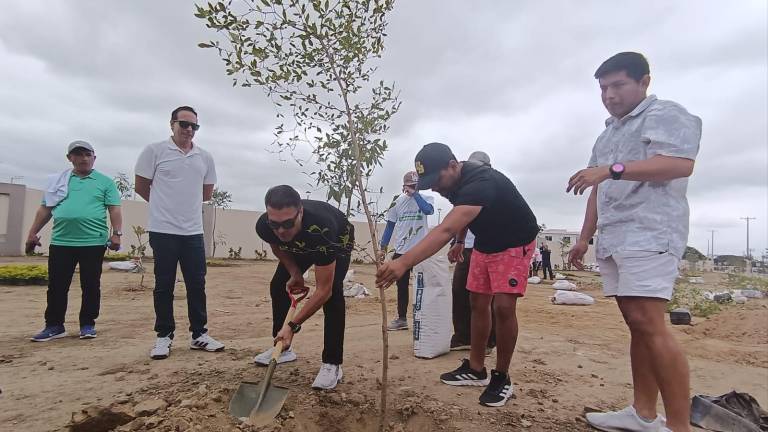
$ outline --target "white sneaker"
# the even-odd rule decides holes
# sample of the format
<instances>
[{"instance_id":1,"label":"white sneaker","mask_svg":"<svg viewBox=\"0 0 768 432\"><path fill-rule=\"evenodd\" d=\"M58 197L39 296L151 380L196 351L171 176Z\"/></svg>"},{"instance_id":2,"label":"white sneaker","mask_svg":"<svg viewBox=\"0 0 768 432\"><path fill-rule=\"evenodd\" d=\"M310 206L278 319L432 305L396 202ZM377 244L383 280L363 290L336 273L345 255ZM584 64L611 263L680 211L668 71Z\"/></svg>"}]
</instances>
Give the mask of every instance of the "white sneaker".
<instances>
[{"instance_id":1,"label":"white sneaker","mask_svg":"<svg viewBox=\"0 0 768 432\"><path fill-rule=\"evenodd\" d=\"M312 388L315 389L327 390L335 388L338 383L342 381L343 375L341 365L336 365L323 363L317 376L312 384Z\"/></svg>"},{"instance_id":2,"label":"white sneaker","mask_svg":"<svg viewBox=\"0 0 768 432\"><path fill-rule=\"evenodd\" d=\"M173 340L169 337L158 337L152 350L151 349L150 357L153 359L165 359L169 357L171 347Z\"/></svg>"},{"instance_id":3,"label":"white sneaker","mask_svg":"<svg viewBox=\"0 0 768 432\"><path fill-rule=\"evenodd\" d=\"M199 350L204 350L210 352L214 352L223 351L225 347L224 344L221 343L208 335L208 333L204 333L197 338L192 340L190 344L190 349Z\"/></svg>"},{"instance_id":4,"label":"white sneaker","mask_svg":"<svg viewBox=\"0 0 768 432\"><path fill-rule=\"evenodd\" d=\"M632 405L619 411L600 413L586 413L586 419L589 424L599 430L607 432L660 432L666 430L665 423L666 421L664 417L657 415L653 422L648 422L640 418Z\"/></svg>"},{"instance_id":5,"label":"white sneaker","mask_svg":"<svg viewBox=\"0 0 768 432\"><path fill-rule=\"evenodd\" d=\"M255 356L253 360L256 365L263 366L268 366L272 358L274 347L272 347L267 350ZM292 347L287 350L282 352L278 359L277 364L279 364L296 361L298 356L293 352Z\"/></svg>"}]
</instances>

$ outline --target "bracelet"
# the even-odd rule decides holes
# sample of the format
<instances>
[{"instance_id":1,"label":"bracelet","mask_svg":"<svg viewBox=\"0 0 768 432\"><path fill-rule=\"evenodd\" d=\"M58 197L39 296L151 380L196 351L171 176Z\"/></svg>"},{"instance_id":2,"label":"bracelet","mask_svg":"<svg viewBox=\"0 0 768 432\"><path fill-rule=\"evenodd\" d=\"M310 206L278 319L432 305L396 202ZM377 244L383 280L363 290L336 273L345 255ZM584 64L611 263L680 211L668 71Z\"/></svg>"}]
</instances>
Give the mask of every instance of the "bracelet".
<instances>
[{"instance_id":1,"label":"bracelet","mask_svg":"<svg viewBox=\"0 0 768 432\"><path fill-rule=\"evenodd\" d=\"M456 241L455 244L462 244L466 243L462 240L463 241Z\"/></svg>"}]
</instances>

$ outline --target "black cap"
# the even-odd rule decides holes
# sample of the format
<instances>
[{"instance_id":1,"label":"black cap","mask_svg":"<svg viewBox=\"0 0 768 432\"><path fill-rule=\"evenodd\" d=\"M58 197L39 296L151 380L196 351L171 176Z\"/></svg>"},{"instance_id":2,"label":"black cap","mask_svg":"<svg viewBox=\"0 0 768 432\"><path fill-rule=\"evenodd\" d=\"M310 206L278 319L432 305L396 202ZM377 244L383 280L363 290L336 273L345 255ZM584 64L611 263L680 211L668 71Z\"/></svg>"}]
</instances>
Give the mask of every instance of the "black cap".
<instances>
[{"instance_id":1,"label":"black cap","mask_svg":"<svg viewBox=\"0 0 768 432\"><path fill-rule=\"evenodd\" d=\"M439 177L440 171L449 165L450 161L457 160L452 151L447 145L440 143L434 142L426 145L418 152L415 158L415 169L419 176L417 188L423 190L432 188Z\"/></svg>"}]
</instances>

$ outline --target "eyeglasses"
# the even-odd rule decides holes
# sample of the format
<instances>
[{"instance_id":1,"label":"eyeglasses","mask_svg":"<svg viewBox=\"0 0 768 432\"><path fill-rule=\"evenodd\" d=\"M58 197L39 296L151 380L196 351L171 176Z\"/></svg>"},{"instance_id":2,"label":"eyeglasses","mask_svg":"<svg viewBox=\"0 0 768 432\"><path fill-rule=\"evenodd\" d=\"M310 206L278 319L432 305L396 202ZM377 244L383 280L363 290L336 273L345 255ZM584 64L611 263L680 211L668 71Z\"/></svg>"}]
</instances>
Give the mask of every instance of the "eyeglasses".
<instances>
[{"instance_id":1,"label":"eyeglasses","mask_svg":"<svg viewBox=\"0 0 768 432\"><path fill-rule=\"evenodd\" d=\"M297 211L296 215L292 218L282 221L276 221L269 219L267 220L267 224L269 228L276 231L280 228L287 229L285 230L292 229L295 225L296 221L299 215L300 211Z\"/></svg>"},{"instance_id":2,"label":"eyeglasses","mask_svg":"<svg viewBox=\"0 0 768 432\"><path fill-rule=\"evenodd\" d=\"M173 121L178 124L182 129L185 129L192 128L193 131L196 131L200 129L200 125L196 123L185 121L177 120Z\"/></svg>"}]
</instances>

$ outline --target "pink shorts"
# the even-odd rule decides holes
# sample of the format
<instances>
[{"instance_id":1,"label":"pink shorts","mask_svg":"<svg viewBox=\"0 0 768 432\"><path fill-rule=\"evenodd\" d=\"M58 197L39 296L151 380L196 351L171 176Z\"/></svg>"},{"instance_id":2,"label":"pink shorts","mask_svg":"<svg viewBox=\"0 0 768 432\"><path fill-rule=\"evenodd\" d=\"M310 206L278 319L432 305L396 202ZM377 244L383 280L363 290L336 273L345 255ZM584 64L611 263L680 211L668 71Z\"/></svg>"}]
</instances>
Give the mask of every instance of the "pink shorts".
<instances>
[{"instance_id":1,"label":"pink shorts","mask_svg":"<svg viewBox=\"0 0 768 432\"><path fill-rule=\"evenodd\" d=\"M530 265L536 244L535 240L528 245L507 249L501 252L488 254L473 250L470 262L470 266L467 284L467 290L474 293L490 295L497 294L514 294L522 297L526 291Z\"/></svg>"}]
</instances>

